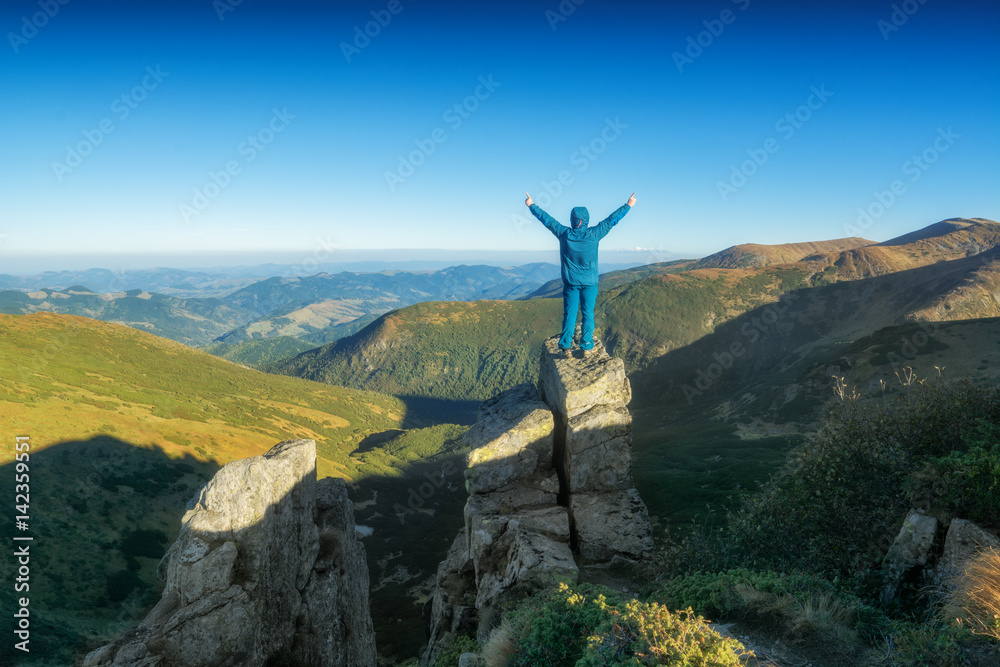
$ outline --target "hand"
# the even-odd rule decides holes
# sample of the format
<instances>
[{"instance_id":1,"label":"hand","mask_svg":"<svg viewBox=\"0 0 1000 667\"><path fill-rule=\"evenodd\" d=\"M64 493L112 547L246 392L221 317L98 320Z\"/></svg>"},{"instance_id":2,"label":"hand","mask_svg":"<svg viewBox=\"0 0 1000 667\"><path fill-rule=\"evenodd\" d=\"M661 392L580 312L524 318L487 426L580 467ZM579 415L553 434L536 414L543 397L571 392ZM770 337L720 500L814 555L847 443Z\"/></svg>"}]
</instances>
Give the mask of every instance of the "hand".
<instances>
[{"instance_id":1,"label":"hand","mask_svg":"<svg viewBox=\"0 0 1000 667\"><path fill-rule=\"evenodd\" d=\"M533 200L527 192L526 195L527 197L525 202L528 207L529 207L533 204Z\"/></svg>"},{"instance_id":2,"label":"hand","mask_svg":"<svg viewBox=\"0 0 1000 667\"><path fill-rule=\"evenodd\" d=\"M635 205L636 201L635 194L634 191L627 202L627 205L631 207Z\"/></svg>"}]
</instances>

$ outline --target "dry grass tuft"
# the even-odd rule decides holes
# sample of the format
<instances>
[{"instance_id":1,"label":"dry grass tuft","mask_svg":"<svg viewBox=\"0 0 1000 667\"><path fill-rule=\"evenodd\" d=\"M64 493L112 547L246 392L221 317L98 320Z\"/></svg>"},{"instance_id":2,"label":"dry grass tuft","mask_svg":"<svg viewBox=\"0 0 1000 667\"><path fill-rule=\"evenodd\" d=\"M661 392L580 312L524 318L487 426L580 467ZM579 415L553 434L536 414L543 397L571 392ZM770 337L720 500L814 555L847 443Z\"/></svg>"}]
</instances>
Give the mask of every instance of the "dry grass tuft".
<instances>
[{"instance_id":1,"label":"dry grass tuft","mask_svg":"<svg viewBox=\"0 0 1000 667\"><path fill-rule=\"evenodd\" d=\"M844 646L855 646L859 642L857 631L852 627L856 609L844 603L829 593L811 597L801 602L790 594L775 594L759 590L748 584L738 584L733 589L749 613L759 616L776 617L781 619L790 636L800 638L806 635L813 634Z\"/></svg>"},{"instance_id":2,"label":"dry grass tuft","mask_svg":"<svg viewBox=\"0 0 1000 667\"><path fill-rule=\"evenodd\" d=\"M518 650L514 632L505 620L501 625L494 629L482 649L481 656L486 667L505 667L509 658Z\"/></svg>"},{"instance_id":3,"label":"dry grass tuft","mask_svg":"<svg viewBox=\"0 0 1000 667\"><path fill-rule=\"evenodd\" d=\"M966 565L963 572L957 575L948 583L950 590L941 611L942 616L949 620L953 619L969 628L972 632L985 635L1000 641L1000 551L992 547L982 551Z\"/></svg>"}]
</instances>

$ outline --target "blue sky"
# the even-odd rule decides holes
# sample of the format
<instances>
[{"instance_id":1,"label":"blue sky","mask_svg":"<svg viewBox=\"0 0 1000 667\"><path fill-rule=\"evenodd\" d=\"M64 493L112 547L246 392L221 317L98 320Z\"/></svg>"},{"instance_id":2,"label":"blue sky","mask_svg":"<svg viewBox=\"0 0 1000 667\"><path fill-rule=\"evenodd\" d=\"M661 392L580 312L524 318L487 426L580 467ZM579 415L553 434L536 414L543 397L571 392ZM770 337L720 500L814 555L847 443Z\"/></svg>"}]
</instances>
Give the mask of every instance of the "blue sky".
<instances>
[{"instance_id":1,"label":"blue sky","mask_svg":"<svg viewBox=\"0 0 1000 667\"><path fill-rule=\"evenodd\" d=\"M316 248L554 250L552 236L526 214L524 191L566 223L572 206L586 205L598 221L636 192L638 203L602 245L609 248L651 248L650 262L665 252L697 257L740 242L780 243L858 235L881 241L952 216L1000 218L1000 7L994 2L779 2L763 0L633 3L608 0L468 3L427 0L106 2L87 0L10 0L0 10L0 122L4 128L0 166L0 264L43 255L141 253L314 252Z\"/></svg>"}]
</instances>

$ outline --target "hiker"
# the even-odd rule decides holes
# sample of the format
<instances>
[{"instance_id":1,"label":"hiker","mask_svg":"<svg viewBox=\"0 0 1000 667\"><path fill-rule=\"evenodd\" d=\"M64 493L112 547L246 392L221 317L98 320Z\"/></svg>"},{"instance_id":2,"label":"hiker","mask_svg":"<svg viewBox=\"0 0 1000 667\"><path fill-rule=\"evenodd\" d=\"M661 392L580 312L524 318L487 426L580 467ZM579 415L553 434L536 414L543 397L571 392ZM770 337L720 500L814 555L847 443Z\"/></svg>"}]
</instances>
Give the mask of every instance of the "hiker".
<instances>
[{"instance_id":1,"label":"hiker","mask_svg":"<svg viewBox=\"0 0 1000 667\"><path fill-rule=\"evenodd\" d=\"M598 244L630 209L636 202L634 191L628 201L595 227L589 227L589 211L584 207L574 207L571 212L571 228L560 224L534 203L529 193L525 202L532 214L559 239L560 248L561 274L563 285L563 313L562 332L558 345L563 357L569 357L573 342L578 310L582 310L582 338L579 344L585 357L593 350L594 310L598 289Z\"/></svg>"}]
</instances>

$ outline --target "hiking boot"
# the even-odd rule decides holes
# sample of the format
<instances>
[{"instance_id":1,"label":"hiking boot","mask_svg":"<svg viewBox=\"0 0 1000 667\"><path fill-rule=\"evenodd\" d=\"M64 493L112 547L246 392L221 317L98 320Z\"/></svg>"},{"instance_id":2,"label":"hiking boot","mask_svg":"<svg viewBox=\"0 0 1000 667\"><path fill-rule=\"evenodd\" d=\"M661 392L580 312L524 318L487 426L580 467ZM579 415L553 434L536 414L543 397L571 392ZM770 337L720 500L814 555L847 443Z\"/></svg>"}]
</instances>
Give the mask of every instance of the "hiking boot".
<instances>
[{"instance_id":1,"label":"hiking boot","mask_svg":"<svg viewBox=\"0 0 1000 667\"><path fill-rule=\"evenodd\" d=\"M565 359L571 358L571 348L560 348L558 356Z\"/></svg>"},{"instance_id":2,"label":"hiking boot","mask_svg":"<svg viewBox=\"0 0 1000 667\"><path fill-rule=\"evenodd\" d=\"M581 352L583 352L583 357L586 358L594 354L595 352L595 348L590 348L592 349L585 349Z\"/></svg>"}]
</instances>

